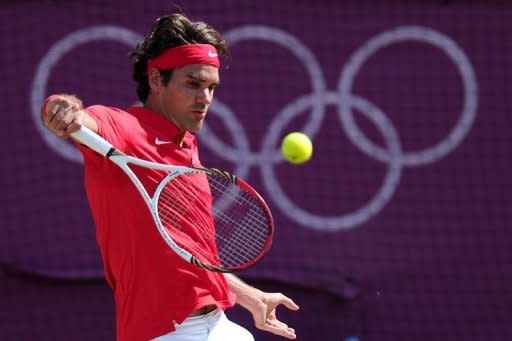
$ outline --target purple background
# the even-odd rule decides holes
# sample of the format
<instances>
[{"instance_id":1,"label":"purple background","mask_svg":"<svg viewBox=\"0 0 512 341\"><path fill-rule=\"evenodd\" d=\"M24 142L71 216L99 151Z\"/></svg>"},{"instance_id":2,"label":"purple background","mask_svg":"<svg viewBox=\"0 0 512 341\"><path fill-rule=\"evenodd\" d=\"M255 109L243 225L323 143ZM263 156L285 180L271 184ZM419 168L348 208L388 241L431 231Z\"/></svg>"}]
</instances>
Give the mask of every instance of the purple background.
<instances>
[{"instance_id":1,"label":"purple background","mask_svg":"<svg viewBox=\"0 0 512 341\"><path fill-rule=\"evenodd\" d=\"M249 38L232 44L232 57L221 74L222 84L216 95L217 113L213 107L208 120L208 130L200 135L202 161L206 165L236 171L256 187L269 202L277 224L276 236L271 252L254 268L239 275L264 290L283 291L302 307L297 314L279 310L280 317L294 327L301 340L343 340L351 335L365 340L512 340L512 293L511 213L510 144L512 6L508 2L418 1L270 1L153 2L93 1L0 2L2 47L3 111L1 162L2 196L0 243L0 340L114 339L114 311L110 290L103 281L100 256L82 185L82 165L67 159L50 147L37 128L32 107L41 103L32 95L42 60L53 56L49 51L71 34L99 25L113 25L144 36L155 18L179 7L188 15L211 24L229 37L250 24L252 33L273 30L270 40L286 36L291 49L267 40ZM372 52L354 75L351 95L378 109L373 114L353 108L357 145L350 138L340 122L337 104L328 101L314 139L315 153L310 163L294 167L264 152L264 138L292 104L312 94L314 88L304 64L297 55L304 45L318 63L323 90L317 92L316 104L328 95L349 101L338 92L341 74L355 53L377 35L413 26L423 34L422 39L445 37L455 49L455 62L444 50L419 40L401 40ZM44 95L65 91L79 95L87 106L98 103L123 107L137 102L127 54L131 47L117 38L82 42L58 58L48 74ZM263 180L270 168L282 191L301 209L319 217L352 216L381 189L390 165L357 148L364 140L395 160L398 177L384 204L359 222L333 228L301 219L280 206L277 190ZM416 164L396 161L401 154L389 152L389 138L395 131L403 155L414 155L445 140L460 119L464 100L474 100L474 118L450 151L437 158ZM294 113L298 116L282 125L270 147L277 150L279 140L286 132L308 128L312 118L321 115L306 105ZM229 312L230 317L251 329L259 341L280 339L255 330L249 314L237 307ZM468 96L456 64L464 64L475 79ZM240 148L234 135L246 137L247 149L237 156L232 151ZM220 119L222 108L228 108L234 118ZM221 142L225 149L212 148L212 141Z\"/></svg>"}]
</instances>

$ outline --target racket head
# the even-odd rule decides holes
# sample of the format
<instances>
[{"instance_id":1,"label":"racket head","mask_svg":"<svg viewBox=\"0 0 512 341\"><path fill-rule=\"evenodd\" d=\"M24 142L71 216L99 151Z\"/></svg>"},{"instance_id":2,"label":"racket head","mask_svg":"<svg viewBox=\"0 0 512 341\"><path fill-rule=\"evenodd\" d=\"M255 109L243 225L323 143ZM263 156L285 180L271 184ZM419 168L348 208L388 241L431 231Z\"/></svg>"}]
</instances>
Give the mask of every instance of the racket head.
<instances>
[{"instance_id":1,"label":"racket head","mask_svg":"<svg viewBox=\"0 0 512 341\"><path fill-rule=\"evenodd\" d=\"M196 266L217 272L233 272L246 269L257 263L270 249L274 232L274 224L270 209L258 192L247 183L233 175L216 169L202 168L191 168L187 170L169 175L159 184L154 197L155 214L159 231L172 240L171 247L178 247L177 253Z\"/></svg>"}]
</instances>

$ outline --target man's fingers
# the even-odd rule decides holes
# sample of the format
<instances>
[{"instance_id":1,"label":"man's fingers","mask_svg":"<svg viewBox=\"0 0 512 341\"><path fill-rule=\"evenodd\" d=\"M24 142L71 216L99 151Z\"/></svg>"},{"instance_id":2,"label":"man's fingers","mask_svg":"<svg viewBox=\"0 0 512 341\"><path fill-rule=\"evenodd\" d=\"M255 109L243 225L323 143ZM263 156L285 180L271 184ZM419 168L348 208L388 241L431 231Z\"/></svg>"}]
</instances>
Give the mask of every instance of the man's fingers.
<instances>
[{"instance_id":1,"label":"man's fingers","mask_svg":"<svg viewBox=\"0 0 512 341\"><path fill-rule=\"evenodd\" d=\"M294 329L292 328L284 327L277 325L273 324L273 322L267 321L263 327L261 329L272 333L278 335L291 339L295 339L296 338L296 334Z\"/></svg>"},{"instance_id":2,"label":"man's fingers","mask_svg":"<svg viewBox=\"0 0 512 341\"><path fill-rule=\"evenodd\" d=\"M74 132L79 128L83 121L83 113L80 112L80 108L75 104L69 102L65 100L57 99L54 103L53 107L51 108L45 123L48 128L54 132L59 136L64 137L68 137L70 133Z\"/></svg>"},{"instance_id":3,"label":"man's fingers","mask_svg":"<svg viewBox=\"0 0 512 341\"><path fill-rule=\"evenodd\" d=\"M264 323L267 325L280 328L283 329L290 329L287 324L280 321L276 319L269 319Z\"/></svg>"},{"instance_id":4,"label":"man's fingers","mask_svg":"<svg viewBox=\"0 0 512 341\"><path fill-rule=\"evenodd\" d=\"M69 124L65 130L65 135L66 137L73 133L74 132L78 131L81 127L83 125L84 117L83 115L79 115L81 116L76 116L74 120Z\"/></svg>"},{"instance_id":5,"label":"man's fingers","mask_svg":"<svg viewBox=\"0 0 512 341\"><path fill-rule=\"evenodd\" d=\"M68 108L69 109L59 110L59 111L55 116L54 120L56 120L55 128L58 130L66 130L66 129L74 120L74 112L72 111Z\"/></svg>"},{"instance_id":6,"label":"man's fingers","mask_svg":"<svg viewBox=\"0 0 512 341\"><path fill-rule=\"evenodd\" d=\"M59 97L58 95L52 95L46 99L41 109L41 115L43 119L43 121L47 119L54 109L55 105L58 103Z\"/></svg>"},{"instance_id":7,"label":"man's fingers","mask_svg":"<svg viewBox=\"0 0 512 341\"><path fill-rule=\"evenodd\" d=\"M274 317L269 317L264 321L263 325L256 326L261 329L272 333L278 335L291 339L296 339L296 334L294 329L289 327L286 323L282 322L273 316Z\"/></svg>"},{"instance_id":8,"label":"man's fingers","mask_svg":"<svg viewBox=\"0 0 512 341\"><path fill-rule=\"evenodd\" d=\"M56 99L49 102L48 109L46 117L47 127L53 130L60 122L62 118L65 114L65 109L66 107L63 100L59 99Z\"/></svg>"},{"instance_id":9,"label":"man's fingers","mask_svg":"<svg viewBox=\"0 0 512 341\"><path fill-rule=\"evenodd\" d=\"M50 112L52 115L52 117L55 116L59 109L62 103L62 101L63 100L57 99L53 101L53 105L54 104Z\"/></svg>"},{"instance_id":10,"label":"man's fingers","mask_svg":"<svg viewBox=\"0 0 512 341\"><path fill-rule=\"evenodd\" d=\"M58 111L60 104L55 100L50 100L46 105L44 109L43 108L42 117L43 121L48 128L52 125L52 121L54 117L56 112Z\"/></svg>"},{"instance_id":11,"label":"man's fingers","mask_svg":"<svg viewBox=\"0 0 512 341\"><path fill-rule=\"evenodd\" d=\"M288 308L292 310L298 310L299 308L299 306L291 299L286 296L282 295L281 303L287 307Z\"/></svg>"}]
</instances>

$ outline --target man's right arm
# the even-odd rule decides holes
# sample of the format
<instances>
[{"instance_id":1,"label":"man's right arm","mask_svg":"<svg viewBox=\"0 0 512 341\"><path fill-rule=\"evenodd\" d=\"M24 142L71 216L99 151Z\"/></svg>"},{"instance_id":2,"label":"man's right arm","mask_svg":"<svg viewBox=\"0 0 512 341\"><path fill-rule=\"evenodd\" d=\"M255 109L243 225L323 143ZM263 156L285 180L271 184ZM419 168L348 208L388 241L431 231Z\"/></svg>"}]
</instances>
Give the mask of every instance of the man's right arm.
<instances>
[{"instance_id":1,"label":"man's right arm","mask_svg":"<svg viewBox=\"0 0 512 341\"><path fill-rule=\"evenodd\" d=\"M97 133L98 131L98 125L94 118L87 114L84 110L82 102L79 98L73 95L63 94L49 96L43 103L41 110L43 124L51 131L62 138L66 138L70 136L70 134L76 131L83 125Z\"/></svg>"}]
</instances>

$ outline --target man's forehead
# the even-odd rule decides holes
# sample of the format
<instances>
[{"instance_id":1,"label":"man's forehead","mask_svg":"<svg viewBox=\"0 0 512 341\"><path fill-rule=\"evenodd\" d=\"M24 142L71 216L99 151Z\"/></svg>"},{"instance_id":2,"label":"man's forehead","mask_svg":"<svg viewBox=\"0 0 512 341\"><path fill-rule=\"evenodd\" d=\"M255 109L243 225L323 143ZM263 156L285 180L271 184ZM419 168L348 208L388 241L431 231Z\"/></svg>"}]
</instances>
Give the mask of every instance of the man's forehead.
<instances>
[{"instance_id":1,"label":"man's forehead","mask_svg":"<svg viewBox=\"0 0 512 341\"><path fill-rule=\"evenodd\" d=\"M196 80L202 82L214 82L219 83L219 73L217 68L213 66L201 64L194 64L192 65L188 65L178 69L178 71L182 76Z\"/></svg>"}]
</instances>

